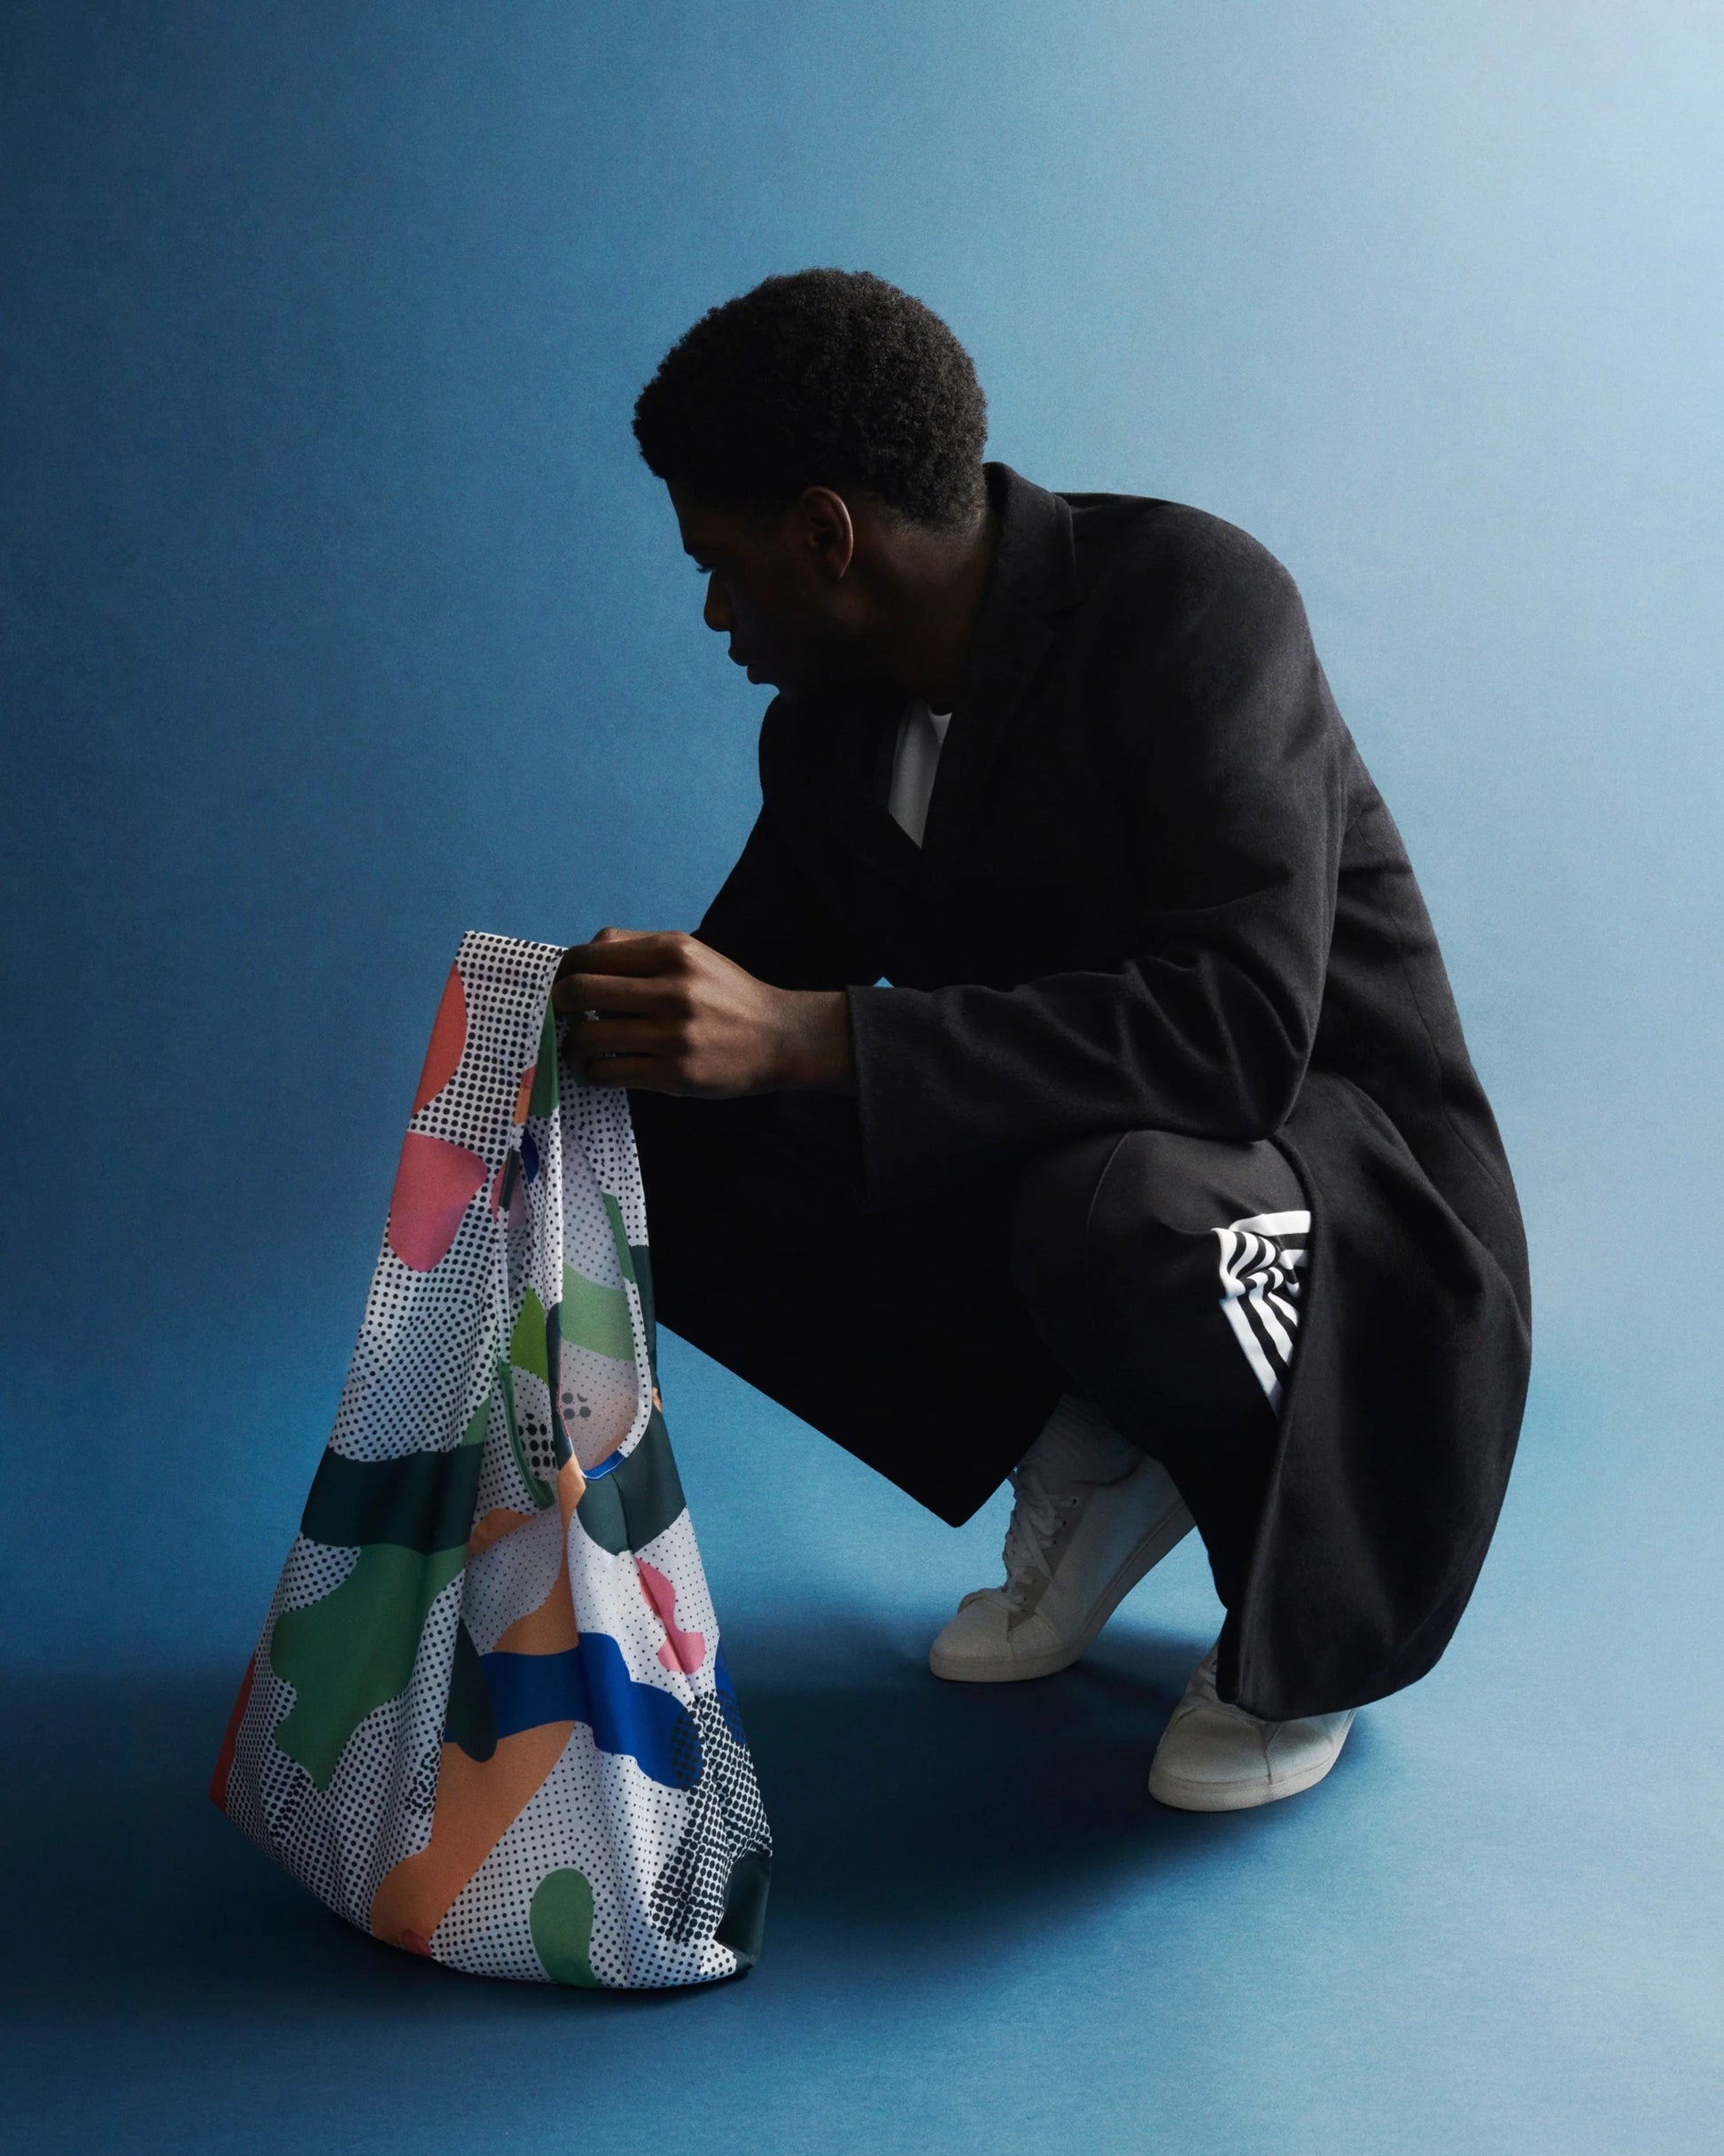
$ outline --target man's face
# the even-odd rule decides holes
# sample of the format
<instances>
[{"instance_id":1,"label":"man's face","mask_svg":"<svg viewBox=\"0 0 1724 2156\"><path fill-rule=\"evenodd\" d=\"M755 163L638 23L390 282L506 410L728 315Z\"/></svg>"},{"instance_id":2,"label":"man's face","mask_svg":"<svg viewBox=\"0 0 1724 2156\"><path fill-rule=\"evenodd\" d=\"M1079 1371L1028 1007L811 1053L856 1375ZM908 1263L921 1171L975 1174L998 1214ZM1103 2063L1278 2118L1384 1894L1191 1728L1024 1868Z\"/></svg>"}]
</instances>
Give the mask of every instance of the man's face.
<instances>
[{"instance_id":1,"label":"man's face","mask_svg":"<svg viewBox=\"0 0 1724 2156\"><path fill-rule=\"evenodd\" d=\"M746 667L749 681L793 691L849 679L856 661L842 599L843 565L835 576L830 533L815 529L802 502L776 517L753 518L700 502L673 481L669 487L685 549L708 580L703 617L708 627L726 636L731 660Z\"/></svg>"}]
</instances>

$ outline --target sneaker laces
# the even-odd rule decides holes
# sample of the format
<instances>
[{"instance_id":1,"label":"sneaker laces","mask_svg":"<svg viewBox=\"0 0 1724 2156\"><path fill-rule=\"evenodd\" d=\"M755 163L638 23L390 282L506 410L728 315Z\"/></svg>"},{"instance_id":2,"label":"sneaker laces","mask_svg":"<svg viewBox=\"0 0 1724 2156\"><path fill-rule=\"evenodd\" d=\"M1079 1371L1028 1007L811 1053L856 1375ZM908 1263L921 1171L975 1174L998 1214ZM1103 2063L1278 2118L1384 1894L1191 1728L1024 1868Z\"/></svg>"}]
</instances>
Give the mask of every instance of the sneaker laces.
<instances>
[{"instance_id":1,"label":"sneaker laces","mask_svg":"<svg viewBox=\"0 0 1724 2156\"><path fill-rule=\"evenodd\" d=\"M1078 1491L1052 1490L1034 1466L1024 1463L1010 1471L1015 1500L1001 1553L1007 1576L1002 1588L982 1591L1021 1612L1032 1586L1052 1576L1048 1551L1069 1517L1083 1501Z\"/></svg>"}]
</instances>

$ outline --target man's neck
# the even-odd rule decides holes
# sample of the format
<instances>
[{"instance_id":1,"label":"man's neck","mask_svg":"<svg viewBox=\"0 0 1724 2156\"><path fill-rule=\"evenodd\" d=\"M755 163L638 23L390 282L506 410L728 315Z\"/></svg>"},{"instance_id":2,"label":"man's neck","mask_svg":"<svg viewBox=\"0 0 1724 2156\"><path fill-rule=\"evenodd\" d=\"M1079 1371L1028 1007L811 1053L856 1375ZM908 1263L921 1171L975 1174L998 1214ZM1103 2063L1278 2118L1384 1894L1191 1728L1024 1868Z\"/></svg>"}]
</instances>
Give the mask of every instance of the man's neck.
<instances>
[{"instance_id":1,"label":"man's neck","mask_svg":"<svg viewBox=\"0 0 1724 2156\"><path fill-rule=\"evenodd\" d=\"M989 503L968 527L951 534L902 525L879 534L869 572L877 603L876 624L869 640L869 672L925 700L936 712L950 711L970 643L998 538L998 517Z\"/></svg>"}]
</instances>

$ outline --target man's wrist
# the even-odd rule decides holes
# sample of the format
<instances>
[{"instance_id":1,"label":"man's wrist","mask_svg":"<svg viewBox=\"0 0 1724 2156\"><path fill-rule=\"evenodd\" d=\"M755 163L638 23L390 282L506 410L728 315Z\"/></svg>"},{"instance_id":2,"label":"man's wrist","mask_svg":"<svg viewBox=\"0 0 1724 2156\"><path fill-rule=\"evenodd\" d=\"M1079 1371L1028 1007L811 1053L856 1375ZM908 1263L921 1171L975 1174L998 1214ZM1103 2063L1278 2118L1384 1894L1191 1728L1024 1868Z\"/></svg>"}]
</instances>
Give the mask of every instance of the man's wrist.
<instances>
[{"instance_id":1,"label":"man's wrist","mask_svg":"<svg viewBox=\"0 0 1724 2156\"><path fill-rule=\"evenodd\" d=\"M787 991L780 1085L792 1088L837 1091L854 1091L855 1073L847 995L842 991Z\"/></svg>"}]
</instances>

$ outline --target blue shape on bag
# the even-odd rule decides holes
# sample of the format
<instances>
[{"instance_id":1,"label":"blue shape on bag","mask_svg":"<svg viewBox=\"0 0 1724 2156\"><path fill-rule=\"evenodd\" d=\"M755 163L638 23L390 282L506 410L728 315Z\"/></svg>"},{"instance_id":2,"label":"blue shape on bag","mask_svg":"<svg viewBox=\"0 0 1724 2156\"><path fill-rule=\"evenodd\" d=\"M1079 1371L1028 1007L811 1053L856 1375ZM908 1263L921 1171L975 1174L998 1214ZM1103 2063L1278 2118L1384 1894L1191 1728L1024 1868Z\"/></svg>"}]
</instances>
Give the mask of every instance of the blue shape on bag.
<instances>
[{"instance_id":1,"label":"blue shape on bag","mask_svg":"<svg viewBox=\"0 0 1724 2156\"><path fill-rule=\"evenodd\" d=\"M494 1716L498 1740L555 1720L574 1720L588 1724L600 1750L633 1757L646 1775L669 1786L687 1790L700 1780L703 1762L698 1730L687 1708L669 1692L631 1677L617 1642L604 1634L590 1633L573 1649L548 1656L495 1652L480 1658Z\"/></svg>"},{"instance_id":2,"label":"blue shape on bag","mask_svg":"<svg viewBox=\"0 0 1724 2156\"><path fill-rule=\"evenodd\" d=\"M720 1643L714 1650L712 1675L715 1692L726 1728L732 1739L740 1746L746 1747L747 1739L734 1689Z\"/></svg>"},{"instance_id":3,"label":"blue shape on bag","mask_svg":"<svg viewBox=\"0 0 1724 2156\"><path fill-rule=\"evenodd\" d=\"M520 1153L527 1181L531 1184L536 1179L540 1164L539 1148L531 1132L524 1128L521 1136Z\"/></svg>"}]
</instances>

